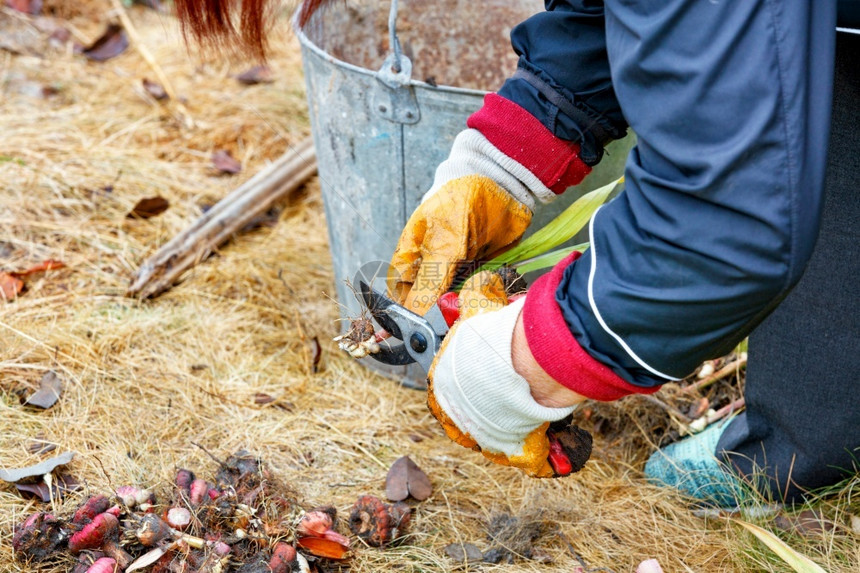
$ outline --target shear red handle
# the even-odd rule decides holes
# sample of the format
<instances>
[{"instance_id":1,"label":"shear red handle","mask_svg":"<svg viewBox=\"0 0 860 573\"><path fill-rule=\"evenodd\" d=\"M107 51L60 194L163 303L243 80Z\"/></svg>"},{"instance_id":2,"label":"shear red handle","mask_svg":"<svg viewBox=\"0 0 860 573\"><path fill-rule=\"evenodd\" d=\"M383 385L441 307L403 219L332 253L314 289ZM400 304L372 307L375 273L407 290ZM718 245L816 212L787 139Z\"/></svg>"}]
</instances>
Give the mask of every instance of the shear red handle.
<instances>
[{"instance_id":1,"label":"shear red handle","mask_svg":"<svg viewBox=\"0 0 860 573\"><path fill-rule=\"evenodd\" d=\"M550 447L548 459L556 477L563 477L580 470L590 455L591 447L591 436L586 432L575 426L564 425L556 428L551 428L546 432ZM446 292L437 299L437 305L440 309L447 325L451 327L460 318L459 299L457 292ZM525 295L515 295L511 301L515 299ZM581 434L585 434L584 438Z\"/></svg>"},{"instance_id":2,"label":"shear red handle","mask_svg":"<svg viewBox=\"0 0 860 573\"><path fill-rule=\"evenodd\" d=\"M437 306L439 307L446 322L449 327L453 326L454 322L459 319L460 314L459 307L459 298L457 292L450 291L441 295L437 300ZM513 302L526 295L523 293L512 296L509 300L509 302Z\"/></svg>"},{"instance_id":3,"label":"shear red handle","mask_svg":"<svg viewBox=\"0 0 860 573\"><path fill-rule=\"evenodd\" d=\"M459 319L459 298L456 292L451 291L443 294L437 299L437 305L440 309L447 325L450 327Z\"/></svg>"}]
</instances>

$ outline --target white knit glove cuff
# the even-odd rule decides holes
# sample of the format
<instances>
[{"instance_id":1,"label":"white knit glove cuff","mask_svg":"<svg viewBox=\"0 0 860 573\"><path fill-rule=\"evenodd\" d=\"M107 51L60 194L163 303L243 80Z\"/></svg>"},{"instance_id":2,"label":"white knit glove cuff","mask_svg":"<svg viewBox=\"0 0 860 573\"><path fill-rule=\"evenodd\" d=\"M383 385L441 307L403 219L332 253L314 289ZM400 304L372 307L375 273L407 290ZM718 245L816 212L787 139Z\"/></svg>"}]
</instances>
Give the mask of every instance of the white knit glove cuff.
<instances>
[{"instance_id":1,"label":"white knit glove cuff","mask_svg":"<svg viewBox=\"0 0 860 573\"><path fill-rule=\"evenodd\" d=\"M522 298L503 309L474 316L458 325L436 365L433 378L433 392L439 405L463 433L471 436L484 451L504 454L509 457L522 455L524 442L529 433L546 421L560 420L570 414L576 407L551 408L540 405L532 397L528 382L516 372L512 364L511 345L515 324L526 299Z\"/></svg>"},{"instance_id":2,"label":"white knit glove cuff","mask_svg":"<svg viewBox=\"0 0 860 573\"><path fill-rule=\"evenodd\" d=\"M433 187L423 196L424 201L450 180L469 175L482 175L490 178L514 197L533 211L537 200L546 204L557 196L539 180L534 174L521 164L504 154L476 129L465 129L455 139L449 158L437 167Z\"/></svg>"}]
</instances>

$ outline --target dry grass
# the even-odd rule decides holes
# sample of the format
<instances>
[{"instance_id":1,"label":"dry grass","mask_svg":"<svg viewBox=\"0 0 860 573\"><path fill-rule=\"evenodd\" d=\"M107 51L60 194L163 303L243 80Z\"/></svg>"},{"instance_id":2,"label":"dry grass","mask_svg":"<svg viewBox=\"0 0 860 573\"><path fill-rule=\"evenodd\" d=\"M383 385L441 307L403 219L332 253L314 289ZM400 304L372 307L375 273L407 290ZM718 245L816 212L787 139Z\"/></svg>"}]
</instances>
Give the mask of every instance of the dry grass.
<instances>
[{"instance_id":1,"label":"dry grass","mask_svg":"<svg viewBox=\"0 0 860 573\"><path fill-rule=\"evenodd\" d=\"M246 232L192 272L181 285L150 303L123 297L130 274L145 257L196 218L204 204L214 202L309 132L298 50L284 23L272 59L276 83L244 88L230 77L251 64L229 64L217 57L188 57L171 18L136 8L130 13L143 38L186 101L197 127L186 130L168 110L145 96L138 85L153 73L134 51L100 65L43 45L37 54L0 52L0 157L0 268L24 268L47 258L62 259L69 266L32 282L23 297L0 306L0 467L19 467L37 461L25 448L37 436L79 453L70 468L95 493L126 483L165 489L180 465L207 473L213 464L193 441L222 456L243 447L255 452L310 505L330 503L345 511L360 493L381 494L386 468L399 456L409 454L432 478L435 494L417 507L413 538L407 545L384 551L358 548L350 562L353 571L447 571L454 567L440 549L455 540L486 546L484 524L495 511L536 514L555 523L588 565L630 572L641 559L656 557L667 571L788 570L749 536L728 522L697 519L678 496L646 485L640 472L653 423L668 424L666 415L650 403L624 401L611 414L629 438L598 444L599 453L582 474L559 481L535 481L450 444L428 414L423 395L368 372L338 353L331 341L338 309L324 294L333 290L323 211L316 181L284 205L277 226ZM791 543L833 571L860 571L860 549L850 527L808 539L789 537ZM39 506L0 485L0 571L35 571L14 560L9 542L13 525ZM17 392L34 388L44 371L58 370L68 385L58 405L42 413L21 407ZM80 40L94 39L109 16L108 2L93 2L67 14ZM556 563L542 566L521 559L509 571L571 571L576 563L560 536L540 541ZM842 525L860 511L856 479L819 506ZM145 222L124 218L138 199L159 194L172 202L167 213ZM208 163L215 148L229 148L246 168L239 177L216 177ZM312 375L306 341L317 335L324 346L323 370ZM28 37L31 24L3 10L1 35L13 28ZM44 99L32 96L32 83L58 87L58 94ZM290 408L254 404L255 393L268 393ZM76 506L82 493L54 509L63 512Z\"/></svg>"}]
</instances>

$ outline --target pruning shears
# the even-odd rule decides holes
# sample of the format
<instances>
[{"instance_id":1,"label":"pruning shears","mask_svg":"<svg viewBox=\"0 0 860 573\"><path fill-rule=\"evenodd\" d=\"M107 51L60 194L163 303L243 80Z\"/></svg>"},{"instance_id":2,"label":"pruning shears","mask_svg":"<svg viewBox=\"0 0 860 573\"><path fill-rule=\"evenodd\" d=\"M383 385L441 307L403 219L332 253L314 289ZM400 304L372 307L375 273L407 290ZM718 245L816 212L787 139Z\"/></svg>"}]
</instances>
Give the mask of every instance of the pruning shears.
<instances>
[{"instance_id":1,"label":"pruning shears","mask_svg":"<svg viewBox=\"0 0 860 573\"><path fill-rule=\"evenodd\" d=\"M368 282L358 280L359 290L372 316L393 337L401 343L380 345L379 351L369 356L380 362L391 365L402 365L417 363L428 372L445 336L459 316L457 293L449 292L439 297L436 303L422 316L410 311L376 290ZM591 455L592 435L571 423L571 416L551 424L547 431L550 448L548 460L558 478L580 470Z\"/></svg>"},{"instance_id":2,"label":"pruning shears","mask_svg":"<svg viewBox=\"0 0 860 573\"><path fill-rule=\"evenodd\" d=\"M358 281L360 292L371 314L381 327L402 343L382 345L379 352L370 355L378 361L390 365L404 365L417 362L425 372L429 372L430 367L443 339L459 316L456 293L451 292L441 296L424 316L412 312L393 301L364 281Z\"/></svg>"}]
</instances>

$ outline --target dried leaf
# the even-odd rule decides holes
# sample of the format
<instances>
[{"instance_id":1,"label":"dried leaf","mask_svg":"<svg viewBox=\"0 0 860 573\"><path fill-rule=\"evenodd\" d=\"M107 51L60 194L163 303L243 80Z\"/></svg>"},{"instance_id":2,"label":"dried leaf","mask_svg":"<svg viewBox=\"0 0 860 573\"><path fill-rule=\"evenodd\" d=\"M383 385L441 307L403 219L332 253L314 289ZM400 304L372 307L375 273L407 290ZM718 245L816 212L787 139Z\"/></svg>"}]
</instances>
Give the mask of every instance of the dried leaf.
<instances>
[{"instance_id":1,"label":"dried leaf","mask_svg":"<svg viewBox=\"0 0 860 573\"><path fill-rule=\"evenodd\" d=\"M212 161L213 165L219 172L233 174L239 173L242 169L242 166L240 162L234 158L229 150L216 150L212 156Z\"/></svg>"},{"instance_id":2,"label":"dried leaf","mask_svg":"<svg viewBox=\"0 0 860 573\"><path fill-rule=\"evenodd\" d=\"M258 405L265 405L274 402L275 398L268 394L262 393L256 393L254 396L254 403Z\"/></svg>"},{"instance_id":3,"label":"dried leaf","mask_svg":"<svg viewBox=\"0 0 860 573\"><path fill-rule=\"evenodd\" d=\"M16 298L23 288L24 284L21 280L9 273L5 272L0 272L0 299L9 300Z\"/></svg>"},{"instance_id":4,"label":"dried leaf","mask_svg":"<svg viewBox=\"0 0 860 573\"><path fill-rule=\"evenodd\" d=\"M41 13L43 3L42 0L7 0L6 4L14 10L27 14L34 15Z\"/></svg>"},{"instance_id":5,"label":"dried leaf","mask_svg":"<svg viewBox=\"0 0 860 573\"><path fill-rule=\"evenodd\" d=\"M311 372L315 374L319 371L319 365L321 360L322 354L322 348L316 335L310 340L311 352Z\"/></svg>"},{"instance_id":6,"label":"dried leaf","mask_svg":"<svg viewBox=\"0 0 860 573\"><path fill-rule=\"evenodd\" d=\"M123 27L116 24L110 24L102 36L95 41L92 45L83 49L82 53L90 60L101 62L111 59L121 54L128 48L129 44L128 38Z\"/></svg>"},{"instance_id":7,"label":"dried leaf","mask_svg":"<svg viewBox=\"0 0 860 573\"><path fill-rule=\"evenodd\" d=\"M426 474L407 456L403 456L393 463L386 478L385 490L387 499L394 501L401 501L410 496L419 501L427 499L432 494L432 485Z\"/></svg>"},{"instance_id":8,"label":"dried leaf","mask_svg":"<svg viewBox=\"0 0 860 573\"><path fill-rule=\"evenodd\" d=\"M298 538L298 545L303 548L315 556L333 559L344 559L349 548L335 541L326 538L310 537Z\"/></svg>"},{"instance_id":9,"label":"dried leaf","mask_svg":"<svg viewBox=\"0 0 860 573\"><path fill-rule=\"evenodd\" d=\"M236 76L238 82L245 85L254 85L262 83L270 83L274 81L273 75L271 69L265 65L258 65Z\"/></svg>"},{"instance_id":10,"label":"dried leaf","mask_svg":"<svg viewBox=\"0 0 860 573\"><path fill-rule=\"evenodd\" d=\"M791 532L807 537L818 536L835 528L835 524L823 516L820 512L813 510L805 510L794 516L789 516L782 514L775 517L773 521L773 526L784 531Z\"/></svg>"},{"instance_id":11,"label":"dried leaf","mask_svg":"<svg viewBox=\"0 0 860 573\"><path fill-rule=\"evenodd\" d=\"M43 481L33 484L22 484L16 483L15 485L19 492L31 494L37 497L44 502L50 502L53 496L53 500L61 500L66 493L74 492L81 487L80 482L75 478L69 475L64 474L53 479L50 489L47 484Z\"/></svg>"},{"instance_id":12,"label":"dried leaf","mask_svg":"<svg viewBox=\"0 0 860 573\"><path fill-rule=\"evenodd\" d=\"M40 383L40 389L27 399L26 404L32 406L44 409L48 409L56 403L63 391L63 380L53 371L49 371L42 376Z\"/></svg>"},{"instance_id":13,"label":"dried leaf","mask_svg":"<svg viewBox=\"0 0 860 573\"><path fill-rule=\"evenodd\" d=\"M141 556L129 565L125 572L129 573L136 570L142 569L157 562L161 557L167 553L166 548L158 547L151 550Z\"/></svg>"},{"instance_id":14,"label":"dried leaf","mask_svg":"<svg viewBox=\"0 0 860 573\"><path fill-rule=\"evenodd\" d=\"M75 452L67 452L58 456L49 459L34 465L12 470L0 469L0 480L12 483L18 482L27 478L40 477L52 471L57 467L68 463L74 458Z\"/></svg>"},{"instance_id":15,"label":"dried leaf","mask_svg":"<svg viewBox=\"0 0 860 573\"><path fill-rule=\"evenodd\" d=\"M63 268L67 265L61 261L49 259L24 271L10 271L9 274L18 278L26 278L34 274Z\"/></svg>"},{"instance_id":16,"label":"dried leaf","mask_svg":"<svg viewBox=\"0 0 860 573\"><path fill-rule=\"evenodd\" d=\"M27 449L29 453L37 455L43 455L52 452L57 448L57 444L46 441L40 438L33 439L28 445Z\"/></svg>"},{"instance_id":17,"label":"dried leaf","mask_svg":"<svg viewBox=\"0 0 860 573\"><path fill-rule=\"evenodd\" d=\"M170 205L168 200L160 196L156 196L139 200L132 210L128 213L127 218L135 218L148 219L159 215L168 209Z\"/></svg>"},{"instance_id":18,"label":"dried leaf","mask_svg":"<svg viewBox=\"0 0 860 573\"><path fill-rule=\"evenodd\" d=\"M755 535L761 541L779 556L782 560L799 573L825 573L825 570L806 556L799 553L772 533L756 525L739 520L734 520L739 524Z\"/></svg>"},{"instance_id":19,"label":"dried leaf","mask_svg":"<svg viewBox=\"0 0 860 573\"><path fill-rule=\"evenodd\" d=\"M478 547L470 543L451 543L444 548L445 553L452 559L458 562L478 562L483 560L483 554Z\"/></svg>"},{"instance_id":20,"label":"dried leaf","mask_svg":"<svg viewBox=\"0 0 860 573\"><path fill-rule=\"evenodd\" d=\"M142 85L145 91L152 97L157 100L164 100L169 97L166 91L163 86L159 83L150 80L145 77L142 81Z\"/></svg>"},{"instance_id":21,"label":"dried leaf","mask_svg":"<svg viewBox=\"0 0 860 573\"><path fill-rule=\"evenodd\" d=\"M32 494L44 502L51 502L50 487L43 481L35 484L15 484L15 485L19 492L24 492Z\"/></svg>"}]
</instances>

